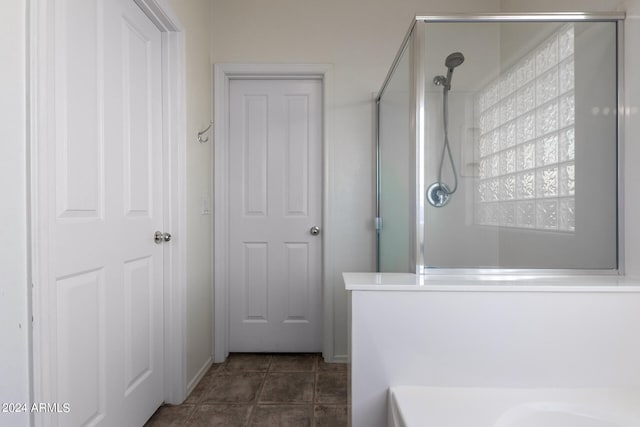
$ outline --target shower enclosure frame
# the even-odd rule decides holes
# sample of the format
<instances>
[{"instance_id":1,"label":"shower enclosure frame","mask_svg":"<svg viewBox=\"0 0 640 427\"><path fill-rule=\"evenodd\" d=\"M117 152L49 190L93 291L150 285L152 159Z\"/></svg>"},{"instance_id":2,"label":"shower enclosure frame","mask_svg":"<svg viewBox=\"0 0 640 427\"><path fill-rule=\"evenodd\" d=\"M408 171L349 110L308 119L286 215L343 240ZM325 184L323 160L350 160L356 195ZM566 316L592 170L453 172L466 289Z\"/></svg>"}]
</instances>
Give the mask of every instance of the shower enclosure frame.
<instances>
[{"instance_id":1,"label":"shower enclosure frame","mask_svg":"<svg viewBox=\"0 0 640 427\"><path fill-rule=\"evenodd\" d=\"M375 219L376 241L376 270L380 272L380 235L383 225L381 206L380 103L386 88L406 50L409 56L410 136L413 144L410 150L410 165L415 165L410 171L410 193L416 197L410 198L409 223L414 225L415 229L409 233L410 263L409 270L419 274L463 274L564 275L568 274L577 275L593 274L598 275L624 275L624 118L625 114L624 91L624 12L560 12L556 13L510 13L415 15L380 89L375 97L376 129L376 151L375 155L376 181L376 214ZM424 253L425 245L425 193L426 189L424 160L426 147L425 126L425 100L426 82L431 79L425 73L425 27L419 23L543 22L616 22L617 60L617 127L617 269L514 269L492 268L447 268L426 266Z\"/></svg>"}]
</instances>

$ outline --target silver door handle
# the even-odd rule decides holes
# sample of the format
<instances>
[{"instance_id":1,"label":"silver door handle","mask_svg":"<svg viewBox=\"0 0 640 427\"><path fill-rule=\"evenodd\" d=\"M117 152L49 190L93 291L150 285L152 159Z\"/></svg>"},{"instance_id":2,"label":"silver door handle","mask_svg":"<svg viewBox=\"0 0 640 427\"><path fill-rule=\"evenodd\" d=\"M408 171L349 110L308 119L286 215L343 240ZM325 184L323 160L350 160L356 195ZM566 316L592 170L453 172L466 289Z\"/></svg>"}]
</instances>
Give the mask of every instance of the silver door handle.
<instances>
[{"instance_id":1,"label":"silver door handle","mask_svg":"<svg viewBox=\"0 0 640 427\"><path fill-rule=\"evenodd\" d=\"M316 236L320 234L320 227L318 226L312 226L310 229L310 234L314 236Z\"/></svg>"},{"instance_id":2,"label":"silver door handle","mask_svg":"<svg viewBox=\"0 0 640 427\"><path fill-rule=\"evenodd\" d=\"M164 233L160 231L156 231L154 234L154 241L156 244L160 244L164 242L168 242L172 240L172 235L169 233Z\"/></svg>"}]
</instances>

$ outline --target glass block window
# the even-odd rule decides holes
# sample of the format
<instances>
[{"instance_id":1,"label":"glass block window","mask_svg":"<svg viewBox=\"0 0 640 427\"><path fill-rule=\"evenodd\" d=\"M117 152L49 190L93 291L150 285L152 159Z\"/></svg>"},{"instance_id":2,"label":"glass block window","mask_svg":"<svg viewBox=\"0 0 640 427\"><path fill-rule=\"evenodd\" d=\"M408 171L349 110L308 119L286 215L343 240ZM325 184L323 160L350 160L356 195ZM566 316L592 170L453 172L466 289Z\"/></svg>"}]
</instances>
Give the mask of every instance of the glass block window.
<instances>
[{"instance_id":1,"label":"glass block window","mask_svg":"<svg viewBox=\"0 0 640 427\"><path fill-rule=\"evenodd\" d=\"M478 92L476 99L478 116L479 138L477 147L479 170L476 186L476 224L568 232L575 232L575 118L574 27L569 23Z\"/></svg>"}]
</instances>

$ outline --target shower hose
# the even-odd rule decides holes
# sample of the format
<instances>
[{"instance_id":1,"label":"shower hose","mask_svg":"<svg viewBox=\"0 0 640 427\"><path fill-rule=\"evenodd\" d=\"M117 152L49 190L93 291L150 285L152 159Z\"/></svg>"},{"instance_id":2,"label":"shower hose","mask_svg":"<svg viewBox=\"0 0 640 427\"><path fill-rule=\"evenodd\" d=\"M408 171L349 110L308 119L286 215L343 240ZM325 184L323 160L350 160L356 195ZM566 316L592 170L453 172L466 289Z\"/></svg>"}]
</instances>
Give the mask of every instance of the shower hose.
<instances>
[{"instance_id":1,"label":"shower hose","mask_svg":"<svg viewBox=\"0 0 640 427\"><path fill-rule=\"evenodd\" d=\"M438 176L438 184L442 186L443 184L442 179L443 167L445 159L445 154L448 155L448 158L451 165L454 178L454 185L452 189L448 190L448 194L454 194L458 187L458 181L456 169L450 147L448 135L448 95L449 89L445 86L443 89L443 116L444 138L444 143L442 149L440 160Z\"/></svg>"}]
</instances>

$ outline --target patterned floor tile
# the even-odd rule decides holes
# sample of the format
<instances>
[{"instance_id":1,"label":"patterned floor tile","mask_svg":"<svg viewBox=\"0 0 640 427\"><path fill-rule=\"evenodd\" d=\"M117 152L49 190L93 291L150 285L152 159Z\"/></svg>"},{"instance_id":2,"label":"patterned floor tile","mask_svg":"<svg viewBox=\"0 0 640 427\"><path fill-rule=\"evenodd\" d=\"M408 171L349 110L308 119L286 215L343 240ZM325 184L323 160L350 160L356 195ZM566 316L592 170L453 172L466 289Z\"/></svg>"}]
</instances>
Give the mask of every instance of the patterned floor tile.
<instances>
[{"instance_id":1,"label":"patterned floor tile","mask_svg":"<svg viewBox=\"0 0 640 427\"><path fill-rule=\"evenodd\" d=\"M286 355L280 355L272 357L271 365L269 369L270 372L313 372L316 368L318 356L314 354L288 354Z\"/></svg>"},{"instance_id":2,"label":"patterned floor tile","mask_svg":"<svg viewBox=\"0 0 640 427\"><path fill-rule=\"evenodd\" d=\"M313 416L313 408L311 405L307 406L297 405L258 405L255 409L249 425L252 427L311 427Z\"/></svg>"},{"instance_id":3,"label":"patterned floor tile","mask_svg":"<svg viewBox=\"0 0 640 427\"><path fill-rule=\"evenodd\" d=\"M215 364L210 368L182 406L163 405L150 419L144 427L208 427L212 426L231 427L241 426L272 427L343 427L348 425L348 370L345 364L325 363L319 354L237 354L230 355L225 363Z\"/></svg>"},{"instance_id":4,"label":"patterned floor tile","mask_svg":"<svg viewBox=\"0 0 640 427\"><path fill-rule=\"evenodd\" d=\"M260 372L266 372L268 369L271 362L271 355L259 354L232 353L222 367L222 370L227 371L237 371Z\"/></svg>"},{"instance_id":5,"label":"patterned floor tile","mask_svg":"<svg viewBox=\"0 0 640 427\"><path fill-rule=\"evenodd\" d=\"M143 427L175 427L184 426L194 410L195 406L184 404L179 406L167 405L161 406L147 422Z\"/></svg>"},{"instance_id":6,"label":"patterned floor tile","mask_svg":"<svg viewBox=\"0 0 640 427\"><path fill-rule=\"evenodd\" d=\"M348 427L348 409L346 405L339 405L335 406L331 405L316 405L314 408L314 427Z\"/></svg>"},{"instance_id":7,"label":"patterned floor tile","mask_svg":"<svg viewBox=\"0 0 640 427\"><path fill-rule=\"evenodd\" d=\"M347 404L347 376L346 372L322 372L318 374L316 389L316 403L335 404Z\"/></svg>"},{"instance_id":8,"label":"patterned floor tile","mask_svg":"<svg viewBox=\"0 0 640 427\"><path fill-rule=\"evenodd\" d=\"M313 403L314 391L315 374L312 372L307 373L301 372L292 372L288 373L268 373L259 399L260 403Z\"/></svg>"},{"instance_id":9,"label":"patterned floor tile","mask_svg":"<svg viewBox=\"0 0 640 427\"><path fill-rule=\"evenodd\" d=\"M205 404L197 406L186 427L242 427L247 426L252 409L252 405L212 405Z\"/></svg>"},{"instance_id":10,"label":"patterned floor tile","mask_svg":"<svg viewBox=\"0 0 640 427\"><path fill-rule=\"evenodd\" d=\"M263 382L265 374L257 372L241 372L233 373L221 372L211 378L210 384L208 389L201 398L200 403L250 403L254 401Z\"/></svg>"}]
</instances>

